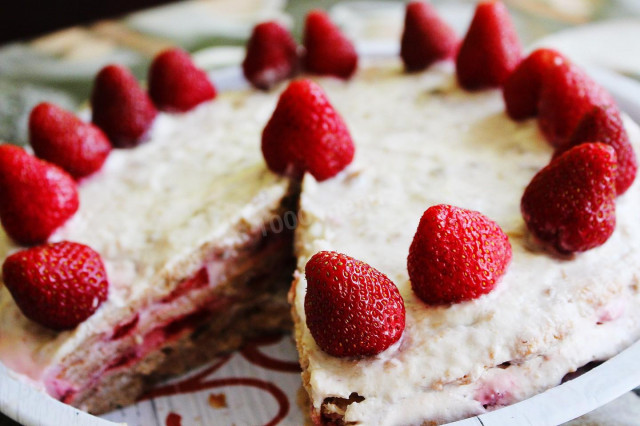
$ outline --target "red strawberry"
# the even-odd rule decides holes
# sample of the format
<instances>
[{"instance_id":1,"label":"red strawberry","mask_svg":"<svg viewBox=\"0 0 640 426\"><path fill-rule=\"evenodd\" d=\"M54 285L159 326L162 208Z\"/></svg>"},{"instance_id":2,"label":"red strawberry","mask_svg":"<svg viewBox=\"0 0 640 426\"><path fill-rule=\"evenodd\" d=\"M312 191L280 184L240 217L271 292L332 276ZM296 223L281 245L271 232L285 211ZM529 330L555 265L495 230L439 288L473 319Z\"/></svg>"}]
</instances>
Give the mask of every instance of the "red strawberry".
<instances>
[{"instance_id":1,"label":"red strawberry","mask_svg":"<svg viewBox=\"0 0 640 426\"><path fill-rule=\"evenodd\" d=\"M344 36L340 29L331 22L327 14L317 9L309 13L306 18L303 40L306 53L303 59L304 68L309 72L324 75L332 75L346 79L351 77L357 68L358 57L352 42Z\"/></svg>"},{"instance_id":2,"label":"red strawberry","mask_svg":"<svg viewBox=\"0 0 640 426\"><path fill-rule=\"evenodd\" d=\"M77 211L79 203L76 184L72 177L57 166L36 158L30 155L22 149L8 144L0 145L0 219L5 230L10 237L20 244L37 244L46 241L52 232L60 226Z\"/></svg>"},{"instance_id":3,"label":"red strawberry","mask_svg":"<svg viewBox=\"0 0 640 426\"><path fill-rule=\"evenodd\" d=\"M544 76L548 73L551 68L562 65L567 62L566 58L557 51L550 49L537 49L518 65L514 71L510 74L504 82L503 89L503 96L505 101L507 114L514 120L521 120L531 117L536 116L538 112L538 103L543 82Z\"/></svg>"},{"instance_id":4,"label":"red strawberry","mask_svg":"<svg viewBox=\"0 0 640 426\"><path fill-rule=\"evenodd\" d=\"M637 168L636 156L624 126L619 111L614 106L608 107L595 107L582 117L568 143L559 148L554 154L554 159L571 148L586 142L599 142L609 145L615 149L617 161L616 188L617 195L623 194L631 185L635 179Z\"/></svg>"},{"instance_id":5,"label":"red strawberry","mask_svg":"<svg viewBox=\"0 0 640 426\"><path fill-rule=\"evenodd\" d=\"M149 95L158 109L170 112L185 112L204 102L215 98L216 90L205 72L195 66L188 53L178 48L166 49L157 55L151 63L148 76L149 84Z\"/></svg>"},{"instance_id":6,"label":"red strawberry","mask_svg":"<svg viewBox=\"0 0 640 426\"><path fill-rule=\"evenodd\" d=\"M346 255L333 252L318 252L306 263L305 270L307 289L304 304L307 325L318 346L327 353L335 357L368 356L380 353L399 340L405 328L405 308L403 299L394 283L382 273L369 265Z\"/></svg>"},{"instance_id":7,"label":"red strawberry","mask_svg":"<svg viewBox=\"0 0 640 426\"><path fill-rule=\"evenodd\" d=\"M92 124L83 122L72 113L50 103L41 103L32 110L29 119L29 138L35 154L39 157L57 165L65 170L75 178L78 179L91 174L100 169L111 151L111 143L100 129Z\"/></svg>"},{"instance_id":8,"label":"red strawberry","mask_svg":"<svg viewBox=\"0 0 640 426\"><path fill-rule=\"evenodd\" d=\"M296 74L299 68L298 46L288 30L275 21L270 21L259 24L255 27L247 44L246 56L242 64L244 76L254 86L260 89L269 89L278 83Z\"/></svg>"},{"instance_id":9,"label":"red strawberry","mask_svg":"<svg viewBox=\"0 0 640 426\"><path fill-rule=\"evenodd\" d=\"M554 248L561 253L569 253L589 250L606 242L615 229L615 197L616 158L614 149L610 146L598 143L587 143L575 147L561 155L536 174L525 190L521 203L522 214L529 230L538 239Z\"/></svg>"},{"instance_id":10,"label":"red strawberry","mask_svg":"<svg viewBox=\"0 0 640 426\"><path fill-rule=\"evenodd\" d=\"M262 139L262 152L269 168L276 173L288 175L300 179L307 170L320 182L332 177L342 170L352 161L355 149L350 134L343 120L330 103L321 87L310 80L301 79L291 82L281 95L273 115L263 130Z\"/></svg>"},{"instance_id":11,"label":"red strawberry","mask_svg":"<svg viewBox=\"0 0 640 426\"><path fill-rule=\"evenodd\" d=\"M538 105L539 126L549 142L555 147L559 147L567 142L583 115L595 106L609 106L616 105L609 93L591 79L580 69L572 63L565 63L549 69L544 78Z\"/></svg>"},{"instance_id":12,"label":"red strawberry","mask_svg":"<svg viewBox=\"0 0 640 426\"><path fill-rule=\"evenodd\" d=\"M479 212L443 204L432 206L424 212L409 250L407 265L412 288L418 297L429 305L451 304L477 298L484 294L489 293L504 274L512 256L512 250L507 236L496 223Z\"/></svg>"},{"instance_id":13,"label":"red strawberry","mask_svg":"<svg viewBox=\"0 0 640 426\"><path fill-rule=\"evenodd\" d=\"M47 244L30 248L13 254L6 259L2 269L4 282L18 306L26 317L48 328L59 330L72 329L92 315L100 305L107 298L108 288L107 276L100 255L87 246L73 242L64 241L54 244Z\"/></svg>"},{"instance_id":14,"label":"red strawberry","mask_svg":"<svg viewBox=\"0 0 640 426\"><path fill-rule=\"evenodd\" d=\"M435 9L431 4L421 1L413 1L407 4L405 17L404 28L401 41L401 57L407 71L418 71L426 68L436 61L451 58L455 55L459 40L452 28L447 25L438 15Z\"/></svg>"},{"instance_id":15,"label":"red strawberry","mask_svg":"<svg viewBox=\"0 0 640 426\"><path fill-rule=\"evenodd\" d=\"M472 21L458 53L456 64L457 78L462 87L469 90L500 86L521 60L521 46L517 35L505 6L500 1L485 1L478 4Z\"/></svg>"},{"instance_id":16,"label":"red strawberry","mask_svg":"<svg viewBox=\"0 0 640 426\"><path fill-rule=\"evenodd\" d=\"M136 146L143 141L157 114L157 111L148 95L140 86L135 78L127 68L117 65L110 65L103 68L96 77L91 97L91 104L93 113L92 122L102 129L109 138L113 146L123 148Z\"/></svg>"}]
</instances>

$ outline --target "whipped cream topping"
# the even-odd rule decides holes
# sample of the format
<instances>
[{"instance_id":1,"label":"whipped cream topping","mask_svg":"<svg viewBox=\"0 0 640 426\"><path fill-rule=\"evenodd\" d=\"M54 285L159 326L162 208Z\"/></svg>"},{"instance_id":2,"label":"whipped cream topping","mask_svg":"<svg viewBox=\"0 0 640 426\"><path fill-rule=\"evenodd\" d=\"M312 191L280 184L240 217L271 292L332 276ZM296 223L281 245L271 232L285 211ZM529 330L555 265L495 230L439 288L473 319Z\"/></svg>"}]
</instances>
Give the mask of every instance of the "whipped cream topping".
<instances>
[{"instance_id":1,"label":"whipped cream topping","mask_svg":"<svg viewBox=\"0 0 640 426\"><path fill-rule=\"evenodd\" d=\"M110 332L116 323L150 302L170 292L177 282L194 274L202 265L202 256L209 247L235 246L248 230L257 230L278 207L288 188L288 181L267 170L260 150L261 130L271 113L277 100L274 96L252 91L228 93L185 114L160 114L154 124L148 141L134 149L114 150L101 170L79 183L80 208L76 215L53 234L51 241L69 240L87 244L100 253L104 261L110 283L109 297L93 316L73 330L59 333L48 330L26 319L17 307L6 287L0 287L0 362L36 381L43 377L46 369L54 365L91 335ZM19 248L0 229L0 260Z\"/></svg>"},{"instance_id":2,"label":"whipped cream topping","mask_svg":"<svg viewBox=\"0 0 640 426\"><path fill-rule=\"evenodd\" d=\"M350 83L324 79L321 84L349 127L356 147L355 162L334 179L319 183L307 175L303 183L296 248L299 259L298 280L293 292L294 314L300 318L296 330L302 365L307 367L302 376L316 411L328 397L348 398L355 392L365 400L338 409L330 403L324 408L344 416L346 424L421 424L424 420L440 422L455 420L518 401L559 383L563 376L592 360L608 358L640 337L640 274L636 266L640 253L640 189L638 181L617 202L617 228L604 246L564 259L542 251L530 239L520 211L520 199L529 180L551 159L552 149L539 132L535 119L519 123L507 118L499 90L465 92L457 86L450 64L442 64L425 73L405 75L398 65L363 71ZM304 323L305 263L319 250L335 250L369 263L395 281L406 303L406 329L400 341L377 356L358 360L334 358L319 349ZM510 238L514 256L505 276L491 293L473 301L440 307L429 307L412 294L405 261L421 215L429 207L440 202L476 210L496 221ZM636 148L640 138L638 127L627 119L626 123Z\"/></svg>"}]
</instances>

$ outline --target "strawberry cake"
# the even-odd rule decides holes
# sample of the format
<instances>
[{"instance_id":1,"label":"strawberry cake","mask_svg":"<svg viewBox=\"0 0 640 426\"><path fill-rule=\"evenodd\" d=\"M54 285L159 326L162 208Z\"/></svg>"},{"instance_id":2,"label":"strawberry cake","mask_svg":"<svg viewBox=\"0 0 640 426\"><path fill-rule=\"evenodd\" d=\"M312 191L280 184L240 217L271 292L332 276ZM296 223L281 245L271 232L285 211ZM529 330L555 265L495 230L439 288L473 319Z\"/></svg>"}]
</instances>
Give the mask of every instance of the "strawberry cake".
<instances>
[{"instance_id":1,"label":"strawberry cake","mask_svg":"<svg viewBox=\"0 0 640 426\"><path fill-rule=\"evenodd\" d=\"M353 424L380 425L439 424L481 414L524 399L557 385L584 365L609 358L640 338L640 293L636 261L640 252L640 227L637 220L640 195L635 178L640 129L630 120L621 118L610 96L558 52L540 49L522 61L505 9L497 2L480 3L468 32L458 51L455 64L433 62L452 56L431 45L448 46L442 24L425 3L408 4L405 36L415 44L428 39L420 62L411 49L402 49L406 71L430 66L429 71L403 75L400 65L363 70L352 82L322 81L323 89L346 123L356 147L354 161L332 179L322 180L312 172L303 178L295 246L298 267L290 294L303 381L314 424L344 425ZM438 34L422 35L435 28Z\"/></svg>"},{"instance_id":2,"label":"strawberry cake","mask_svg":"<svg viewBox=\"0 0 640 426\"><path fill-rule=\"evenodd\" d=\"M620 113L610 95L560 53L544 48L524 58L504 5L482 1L462 42L426 2L408 3L400 59L359 59L352 44L321 11L308 14L302 47L275 21L257 25L248 44L242 72L255 89L220 94L184 52L173 48L159 55L151 64L146 91L124 67L109 65L97 75L91 99L91 124L49 103L36 106L30 117L30 151L0 144L0 257L3 261L0 294L0 361L54 398L97 414L130 403L158 380L187 370L220 353L238 348L246 337L290 330L292 321L313 424L435 424L460 419L514 403L560 383L564 377L592 361L607 359L640 338L640 291L634 265L640 251L639 192L635 178L640 129ZM287 83L302 69L307 75Z\"/></svg>"},{"instance_id":3,"label":"strawberry cake","mask_svg":"<svg viewBox=\"0 0 640 426\"><path fill-rule=\"evenodd\" d=\"M519 207L523 192L537 171L547 164L553 152L533 121L513 122L504 113L504 103L497 89L469 94L458 87L450 70L438 69L426 74L388 78L401 72L396 68L375 71L347 85L327 81L323 86L349 126L358 149L353 163L336 178L322 183L307 175L303 181L296 246L299 268L290 294L296 326L295 331L304 381L314 419L320 424L404 424L443 423L478 414L519 401L560 383L565 375L592 361L607 359L640 338L640 295L636 260L640 252L640 231L636 213L640 205L640 193L636 183L617 201L617 227L605 245L572 256L548 254L532 241ZM384 351L368 357L335 357L319 346L307 324L305 305L309 278L304 268L316 253L329 251L346 254L374 267L394 282L405 303L406 314L404 334ZM442 203L479 211L496 222L508 237L513 253L506 272L491 293L473 300L450 304L427 304L414 293L406 264L411 245L425 209ZM403 114L397 121L381 122L375 115L392 116L398 108L421 111ZM640 140L640 133L635 123L625 121L636 150ZM357 93L367 93L367 108L356 106ZM327 333L337 334L334 328L327 328Z\"/></svg>"},{"instance_id":4,"label":"strawberry cake","mask_svg":"<svg viewBox=\"0 0 640 426\"><path fill-rule=\"evenodd\" d=\"M206 100L196 99L197 106L187 113L172 113L186 103L184 99L167 101L177 107L159 112L152 105L166 105L156 93L154 104L121 67L107 67L97 78L92 105L95 124L96 112L102 115L101 128L84 122L48 103L37 106L30 118L31 143L37 154L56 162L56 153L65 152L60 157L95 171L77 182L59 168L10 145L0 145L2 194L13 206L3 205L2 220L6 232L0 232L0 252L4 262L0 304L0 358L4 364L60 400L97 414L132 402L155 380L185 371L221 353L237 348L246 337L290 330L291 321L285 296L294 266L291 231L272 233L266 224L295 208L298 186L266 169L259 148L260 132L273 107L274 98L263 94L225 93L216 98L207 79ZM122 119L105 110L117 98L118 105L135 104L144 111L141 118L117 127ZM85 158L63 145L69 136L83 135ZM39 291L52 274L66 287L46 290L61 293L50 297ZM115 146L132 146L143 134L144 142L132 149L103 149L102 140L119 141ZM31 221L53 224L33 235ZM35 205L34 219L25 215ZM206 91L193 89L196 98ZM124 107L125 114L136 115Z\"/></svg>"}]
</instances>

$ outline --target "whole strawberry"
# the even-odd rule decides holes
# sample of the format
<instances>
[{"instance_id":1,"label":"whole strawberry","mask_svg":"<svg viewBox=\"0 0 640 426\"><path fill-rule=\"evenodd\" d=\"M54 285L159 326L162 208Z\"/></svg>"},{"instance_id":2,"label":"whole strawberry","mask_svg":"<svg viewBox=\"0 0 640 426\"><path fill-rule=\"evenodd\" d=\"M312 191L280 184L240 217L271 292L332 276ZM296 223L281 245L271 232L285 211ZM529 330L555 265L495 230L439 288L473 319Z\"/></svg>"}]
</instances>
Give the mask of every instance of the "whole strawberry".
<instances>
[{"instance_id":1,"label":"whole strawberry","mask_svg":"<svg viewBox=\"0 0 640 426\"><path fill-rule=\"evenodd\" d=\"M516 32L505 6L500 1L483 1L478 4L472 21L459 50L456 62L457 79L463 88L471 90L500 86L515 68L521 60L521 46Z\"/></svg>"},{"instance_id":2,"label":"whole strawberry","mask_svg":"<svg viewBox=\"0 0 640 426\"><path fill-rule=\"evenodd\" d=\"M421 219L409 250L407 265L413 291L421 300L430 305L438 305L456 303L477 298L491 291L505 272L512 256L512 250L507 236L496 223L479 212L444 204L433 206L426 210Z\"/></svg>"},{"instance_id":3,"label":"whole strawberry","mask_svg":"<svg viewBox=\"0 0 640 426\"><path fill-rule=\"evenodd\" d=\"M545 75L549 73L552 68L565 64L567 60L563 55L552 49L541 48L534 51L516 67L514 71L510 74L504 82L502 89L506 107L507 114L514 120L522 120L537 115L539 98Z\"/></svg>"},{"instance_id":4,"label":"whole strawberry","mask_svg":"<svg viewBox=\"0 0 640 426\"><path fill-rule=\"evenodd\" d=\"M318 346L328 354L338 357L358 357L375 355L383 351L400 339L405 327L405 309L404 302L395 284L382 273L365 263L343 254L323 251L317 253L306 263L305 270L307 289L304 304L307 325Z\"/></svg>"},{"instance_id":5,"label":"whole strawberry","mask_svg":"<svg viewBox=\"0 0 640 426\"><path fill-rule=\"evenodd\" d=\"M525 223L532 234L539 240L561 253L582 252L601 245L608 240L615 228L616 168L616 157L614 149L610 146L598 143L585 143L571 149L551 161L551 163L537 173L527 187L521 201L521 209Z\"/></svg>"},{"instance_id":6,"label":"whole strawberry","mask_svg":"<svg viewBox=\"0 0 640 426\"><path fill-rule=\"evenodd\" d=\"M566 62L558 66L550 68L545 75L540 93L538 108L538 123L541 130L549 142L555 147L560 147L567 142L582 117L595 106L615 106L615 102L609 93L587 76L582 70L572 63Z\"/></svg>"},{"instance_id":7,"label":"whole strawberry","mask_svg":"<svg viewBox=\"0 0 640 426\"><path fill-rule=\"evenodd\" d=\"M609 145L615 149L617 161L616 178L616 189L617 195L623 194L631 185L635 179L637 171L637 159L619 112L615 106L603 107L597 106L585 114L578 124L568 143L556 150L553 157L557 157L571 148L586 142L599 142Z\"/></svg>"},{"instance_id":8,"label":"whole strawberry","mask_svg":"<svg viewBox=\"0 0 640 426\"><path fill-rule=\"evenodd\" d=\"M61 167L76 179L87 176L100 169L111 151L111 144L102 131L91 123L85 123L72 113L50 103L40 103L31 112L29 119L29 142L37 156Z\"/></svg>"},{"instance_id":9,"label":"whole strawberry","mask_svg":"<svg viewBox=\"0 0 640 426\"><path fill-rule=\"evenodd\" d=\"M401 42L401 57L407 71L417 71L425 69L436 61L451 58L455 55L459 40L452 28L447 25L438 15L435 9L431 4L421 1L411 1L406 7L404 26Z\"/></svg>"},{"instance_id":10,"label":"whole strawberry","mask_svg":"<svg viewBox=\"0 0 640 426\"><path fill-rule=\"evenodd\" d=\"M148 74L149 94L155 105L159 110L170 112L186 112L206 101L214 99L216 95L216 90L204 71L196 67L188 53L178 48L171 48L159 53L151 63Z\"/></svg>"},{"instance_id":11,"label":"whole strawberry","mask_svg":"<svg viewBox=\"0 0 640 426\"><path fill-rule=\"evenodd\" d=\"M273 20L256 25L248 41L246 55L242 65L244 75L249 82L255 87L266 90L296 74L299 68L299 50L297 44L287 29Z\"/></svg>"},{"instance_id":12,"label":"whole strawberry","mask_svg":"<svg viewBox=\"0 0 640 426\"><path fill-rule=\"evenodd\" d=\"M317 74L334 76L346 79L351 77L357 68L358 56L352 43L329 18L327 14L318 10L310 11L306 18L303 39L303 44L306 50L303 60L303 64L306 71Z\"/></svg>"},{"instance_id":13,"label":"whole strawberry","mask_svg":"<svg viewBox=\"0 0 640 426\"><path fill-rule=\"evenodd\" d=\"M76 184L72 177L56 166L32 156L19 147L6 144L0 146L0 220L7 234L18 243L26 245L38 244L46 241L53 231L63 224L77 211L79 204Z\"/></svg>"},{"instance_id":14,"label":"whole strawberry","mask_svg":"<svg viewBox=\"0 0 640 426\"><path fill-rule=\"evenodd\" d=\"M64 241L53 244L47 244L30 248L13 254L6 259L2 267L3 280L18 306L26 317L48 328L56 330L72 329L92 315L107 297L108 289L107 276L100 255L87 246L72 242Z\"/></svg>"},{"instance_id":15,"label":"whole strawberry","mask_svg":"<svg viewBox=\"0 0 640 426\"><path fill-rule=\"evenodd\" d=\"M114 147L124 148L137 146L144 140L157 114L157 111L147 93L142 89L134 76L127 68L117 65L108 65L101 70L96 77L91 97L92 117L92 122L103 130Z\"/></svg>"},{"instance_id":16,"label":"whole strawberry","mask_svg":"<svg viewBox=\"0 0 640 426\"><path fill-rule=\"evenodd\" d=\"M268 166L272 171L299 179L307 172L311 173L319 182L332 177L342 170L352 161L355 149L349 132L341 117L330 103L321 87L310 80L300 79L290 83L280 97L274 113L262 132L262 152Z\"/></svg>"}]
</instances>

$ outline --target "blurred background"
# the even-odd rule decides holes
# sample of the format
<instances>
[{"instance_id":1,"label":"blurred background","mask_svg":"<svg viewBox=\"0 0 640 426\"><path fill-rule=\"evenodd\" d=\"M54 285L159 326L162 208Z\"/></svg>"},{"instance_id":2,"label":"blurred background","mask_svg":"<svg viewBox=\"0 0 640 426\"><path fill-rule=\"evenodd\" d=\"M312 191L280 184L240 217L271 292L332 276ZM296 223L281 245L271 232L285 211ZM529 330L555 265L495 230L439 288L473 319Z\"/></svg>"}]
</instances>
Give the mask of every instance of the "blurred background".
<instances>
[{"instance_id":1,"label":"blurred background","mask_svg":"<svg viewBox=\"0 0 640 426\"><path fill-rule=\"evenodd\" d=\"M67 0L23 0L2 6L0 28L0 140L23 144L26 137L26 114L38 101L47 100L68 108L78 108L88 97L93 76L105 64L115 62L129 66L139 78L144 79L148 63L157 52L169 46L178 45L194 53L197 64L209 70L239 64L244 54L243 46L256 22L271 19L283 21L299 38L305 12L317 7L329 10L333 19L357 42L397 45L402 28L404 2L397 1L278 0L115 0L105 1ZM566 30L588 28L592 30L587 36L580 34L568 41L556 40L567 54L585 55L621 72L634 76L640 74L640 52L632 50L631 41L640 39L638 21L632 17L640 16L640 0L504 0L510 9L524 45ZM473 11L476 0L432 0L443 16L463 35ZM627 45L611 44L616 36L627 41ZM584 40L576 47L575 39Z\"/></svg>"},{"instance_id":2,"label":"blurred background","mask_svg":"<svg viewBox=\"0 0 640 426\"><path fill-rule=\"evenodd\" d=\"M0 43L31 38L69 27L105 19L115 19L129 13L171 3L193 3L193 1L159 0L112 0L104 2L75 0L51 0L44 2L37 0L23 0L3 7L3 21L0 27ZM609 0L505 0L510 6L531 13L571 24L576 24L613 14L621 14L626 13L625 9L637 9L636 0L619 1ZM329 0L312 1L304 0L291 0L286 8L292 10L304 9L309 6L326 8L337 2ZM197 3L221 4L230 2L223 0L201 0ZM273 3L268 1L244 2L239 3Z\"/></svg>"}]
</instances>

